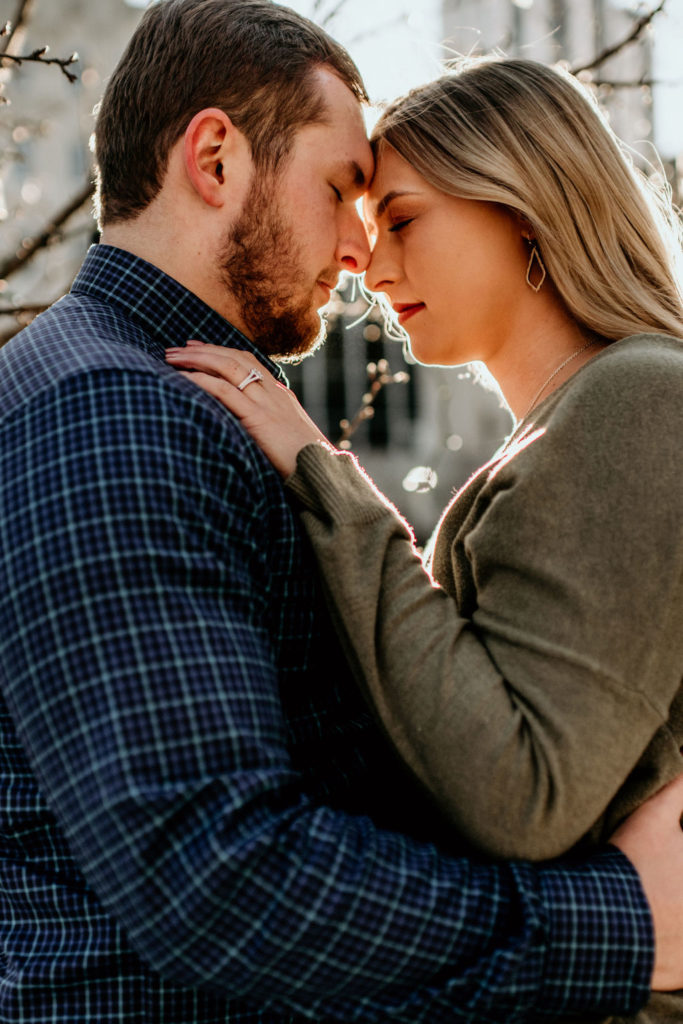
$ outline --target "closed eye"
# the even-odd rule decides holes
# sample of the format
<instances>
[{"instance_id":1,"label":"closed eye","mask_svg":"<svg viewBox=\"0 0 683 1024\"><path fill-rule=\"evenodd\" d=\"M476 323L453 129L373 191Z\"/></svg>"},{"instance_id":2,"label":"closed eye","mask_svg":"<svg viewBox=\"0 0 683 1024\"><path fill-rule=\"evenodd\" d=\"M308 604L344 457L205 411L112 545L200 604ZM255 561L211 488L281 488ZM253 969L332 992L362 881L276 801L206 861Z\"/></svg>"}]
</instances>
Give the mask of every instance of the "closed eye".
<instances>
[{"instance_id":1,"label":"closed eye","mask_svg":"<svg viewBox=\"0 0 683 1024\"><path fill-rule=\"evenodd\" d=\"M335 194L335 195L339 202L343 202L343 198L341 193L340 190L333 185L330 186Z\"/></svg>"},{"instance_id":2,"label":"closed eye","mask_svg":"<svg viewBox=\"0 0 683 1024\"><path fill-rule=\"evenodd\" d=\"M406 218L406 219L399 221L391 226L388 230L392 233L401 231L404 227L411 223L414 218Z\"/></svg>"}]
</instances>

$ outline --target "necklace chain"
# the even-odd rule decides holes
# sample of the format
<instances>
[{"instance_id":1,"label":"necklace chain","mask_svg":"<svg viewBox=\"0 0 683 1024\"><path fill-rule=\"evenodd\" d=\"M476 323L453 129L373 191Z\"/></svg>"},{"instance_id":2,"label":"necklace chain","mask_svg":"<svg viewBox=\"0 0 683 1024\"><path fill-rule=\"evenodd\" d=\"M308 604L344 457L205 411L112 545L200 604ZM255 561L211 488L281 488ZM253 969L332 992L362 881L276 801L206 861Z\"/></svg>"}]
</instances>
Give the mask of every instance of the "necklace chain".
<instances>
[{"instance_id":1,"label":"necklace chain","mask_svg":"<svg viewBox=\"0 0 683 1024\"><path fill-rule=\"evenodd\" d=\"M590 347L595 344L595 339L585 344L562 361L542 384L535 394L528 408L519 422L524 421L536 405L541 396L552 381L569 363Z\"/></svg>"}]
</instances>

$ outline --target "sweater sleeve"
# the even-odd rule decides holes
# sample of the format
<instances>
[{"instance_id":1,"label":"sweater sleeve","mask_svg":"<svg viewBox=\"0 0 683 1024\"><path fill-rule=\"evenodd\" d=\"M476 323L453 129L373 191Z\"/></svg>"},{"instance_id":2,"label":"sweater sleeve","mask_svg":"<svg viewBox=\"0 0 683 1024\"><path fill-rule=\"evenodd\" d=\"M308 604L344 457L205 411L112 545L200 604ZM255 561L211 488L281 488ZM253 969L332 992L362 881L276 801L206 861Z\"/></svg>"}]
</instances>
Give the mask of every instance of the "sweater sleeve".
<instances>
[{"instance_id":1,"label":"sweater sleeve","mask_svg":"<svg viewBox=\"0 0 683 1024\"><path fill-rule=\"evenodd\" d=\"M667 716L679 684L683 640L680 525L683 499L676 454L681 438L681 418L665 373L639 379L640 409L634 414L630 379L611 381L604 369L553 415L551 425L534 430L490 475L471 510L469 531L449 545L448 557L466 559L477 599L463 618L454 599L432 583L412 545L410 531L349 458L311 445L303 451L289 486L305 504L304 520L323 571L337 624L378 713L401 754L464 835L487 854L543 859L564 853L589 831L623 784ZM664 737L668 760L656 783L679 772L678 736Z\"/></svg>"}]
</instances>

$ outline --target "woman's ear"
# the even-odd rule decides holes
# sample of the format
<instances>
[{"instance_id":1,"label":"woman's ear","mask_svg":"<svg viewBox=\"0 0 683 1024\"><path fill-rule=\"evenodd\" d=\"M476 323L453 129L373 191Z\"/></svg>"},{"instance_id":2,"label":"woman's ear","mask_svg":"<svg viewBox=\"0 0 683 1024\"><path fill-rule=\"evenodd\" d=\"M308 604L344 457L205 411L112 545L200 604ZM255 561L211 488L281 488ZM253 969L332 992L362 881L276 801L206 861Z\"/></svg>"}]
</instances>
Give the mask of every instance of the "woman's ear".
<instances>
[{"instance_id":1,"label":"woman's ear","mask_svg":"<svg viewBox=\"0 0 683 1024\"><path fill-rule=\"evenodd\" d=\"M219 207L223 206L227 198L225 165L232 150L233 135L237 130L226 113L218 108L207 108L198 112L191 120L184 134L184 160L186 172L193 187L202 200L210 206Z\"/></svg>"},{"instance_id":2,"label":"woman's ear","mask_svg":"<svg viewBox=\"0 0 683 1024\"><path fill-rule=\"evenodd\" d=\"M523 214L518 211L514 211L514 216L522 236L525 240L530 242L536 240L536 233L529 219Z\"/></svg>"}]
</instances>

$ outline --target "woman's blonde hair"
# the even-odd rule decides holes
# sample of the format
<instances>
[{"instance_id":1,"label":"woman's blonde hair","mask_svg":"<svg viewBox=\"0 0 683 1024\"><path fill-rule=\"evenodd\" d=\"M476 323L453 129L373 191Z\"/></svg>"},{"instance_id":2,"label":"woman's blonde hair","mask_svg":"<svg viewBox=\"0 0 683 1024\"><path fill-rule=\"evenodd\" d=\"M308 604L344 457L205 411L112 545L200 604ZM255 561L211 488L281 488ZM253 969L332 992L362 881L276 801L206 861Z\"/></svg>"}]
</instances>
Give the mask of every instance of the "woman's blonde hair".
<instances>
[{"instance_id":1,"label":"woman's blonde hair","mask_svg":"<svg viewBox=\"0 0 683 1024\"><path fill-rule=\"evenodd\" d=\"M450 195L502 204L529 219L546 268L570 313L581 324L609 340L655 330L683 338L683 291L680 278L681 230L667 188L657 188L636 169L593 102L579 83L566 73L532 61L501 58L469 58L458 68L394 101L383 113L371 135L377 152L387 142L433 186Z\"/></svg>"}]
</instances>

